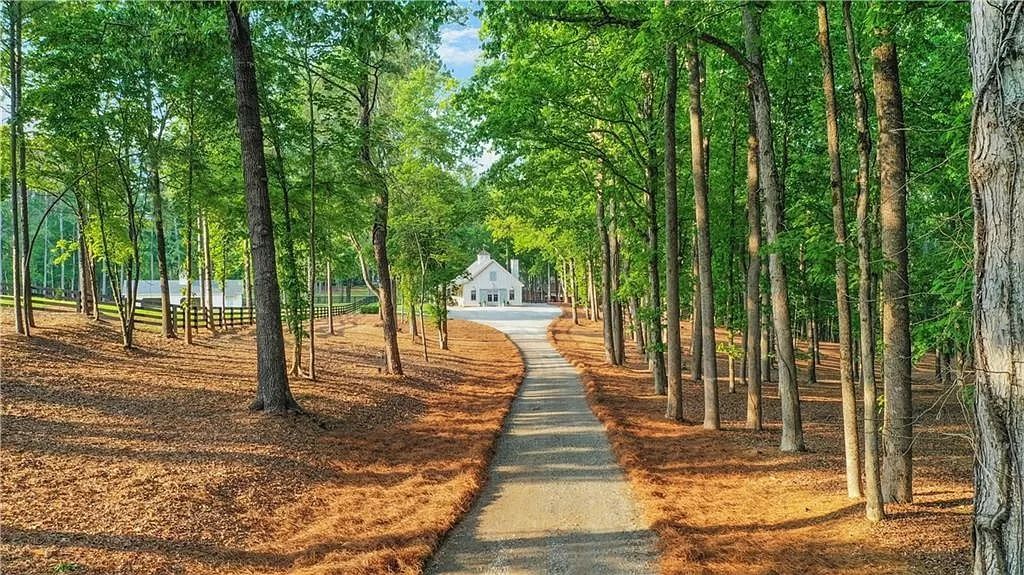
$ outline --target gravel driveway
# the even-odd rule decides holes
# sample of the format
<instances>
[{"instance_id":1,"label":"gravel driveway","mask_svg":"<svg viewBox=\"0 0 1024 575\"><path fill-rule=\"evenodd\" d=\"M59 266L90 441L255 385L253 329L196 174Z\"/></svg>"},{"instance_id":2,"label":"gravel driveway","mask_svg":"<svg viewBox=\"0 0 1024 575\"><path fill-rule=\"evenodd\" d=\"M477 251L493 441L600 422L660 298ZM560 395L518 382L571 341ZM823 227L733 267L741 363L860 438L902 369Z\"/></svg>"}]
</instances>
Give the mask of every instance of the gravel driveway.
<instances>
[{"instance_id":1,"label":"gravel driveway","mask_svg":"<svg viewBox=\"0 0 1024 575\"><path fill-rule=\"evenodd\" d=\"M574 368L547 342L547 326L561 312L551 305L452 310L451 317L480 322L505 332L521 349L527 368L526 377L514 402L489 473L489 481L471 510L449 535L427 567L427 574L643 574L656 572L655 537L645 524L612 453L604 429L586 404L584 390Z\"/></svg>"}]
</instances>

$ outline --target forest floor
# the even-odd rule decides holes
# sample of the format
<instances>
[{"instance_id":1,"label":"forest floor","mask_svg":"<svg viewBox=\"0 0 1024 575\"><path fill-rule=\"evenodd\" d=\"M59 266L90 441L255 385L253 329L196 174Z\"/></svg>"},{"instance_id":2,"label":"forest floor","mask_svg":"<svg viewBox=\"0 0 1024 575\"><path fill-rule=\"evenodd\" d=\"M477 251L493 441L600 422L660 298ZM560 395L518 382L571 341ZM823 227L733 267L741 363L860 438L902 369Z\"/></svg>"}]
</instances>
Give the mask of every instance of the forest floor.
<instances>
[{"instance_id":1,"label":"forest floor","mask_svg":"<svg viewBox=\"0 0 1024 575\"><path fill-rule=\"evenodd\" d=\"M39 326L30 341L11 334L9 313L2 314L2 450L0 454L0 569L5 573L188 574L259 573L328 574L417 573L442 536L466 510L483 483L494 443L525 368L515 347L502 333L479 325L452 321L449 353L431 348L428 364L406 333L400 337L406 378L378 375L380 332L371 317L346 317L338 335L329 336L321 324L317 341L318 381L292 378L293 393L310 415L272 418L247 411L254 389L255 351L251 329L203 335L193 347L146 332L137 334L138 350L123 352L115 323L94 323L69 313L36 313Z\"/></svg>"},{"instance_id":2,"label":"forest floor","mask_svg":"<svg viewBox=\"0 0 1024 575\"><path fill-rule=\"evenodd\" d=\"M964 412L956 396L935 385L928 359L914 370L914 403L918 420L914 450L914 504L887 505L888 520L874 526L864 519L863 502L847 499L842 448L837 345L825 343L817 385L806 384L806 364L800 370L806 453L786 455L778 451L780 411L776 385L764 385L766 431L757 434L743 429L746 388L738 381L736 393L727 393L727 358L719 354L723 431L702 430L703 389L687 381L684 391L686 425L680 425L664 419L665 398L653 394L645 363L631 345L626 367L605 365L600 324L582 319L579 327L563 316L548 331L557 349L580 370L592 408L606 426L617 457L660 540L663 574L802 575L847 573L952 575L969 573L972 454ZM689 348L689 325L684 325L684 350Z\"/></svg>"}]
</instances>

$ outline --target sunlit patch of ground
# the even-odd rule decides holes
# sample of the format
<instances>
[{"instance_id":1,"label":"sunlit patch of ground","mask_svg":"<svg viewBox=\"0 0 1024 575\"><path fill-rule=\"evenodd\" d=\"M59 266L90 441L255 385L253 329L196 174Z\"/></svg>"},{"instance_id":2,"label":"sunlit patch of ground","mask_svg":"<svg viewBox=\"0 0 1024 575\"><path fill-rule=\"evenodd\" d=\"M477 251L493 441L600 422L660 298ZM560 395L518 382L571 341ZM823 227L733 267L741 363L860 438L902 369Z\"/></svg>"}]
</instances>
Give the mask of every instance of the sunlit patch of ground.
<instances>
[{"instance_id":1,"label":"sunlit patch of ground","mask_svg":"<svg viewBox=\"0 0 1024 575\"><path fill-rule=\"evenodd\" d=\"M863 502L847 499L842 454L840 401L837 380L837 346L823 343L824 366L819 368L819 385L806 385L806 365L800 369L803 416L808 454L782 454L778 450L780 412L776 385L765 385L766 432L754 433L743 429L746 389L740 382L734 395L726 391L727 360L720 354L722 432L702 430L703 389L687 382L684 393L686 425L665 420L665 398L654 395L645 364L631 346L626 368L604 365L601 324L585 321L577 328L565 316L554 323L549 333L557 348L581 370L592 408L606 425L617 456L660 539L663 574L823 574L849 573L945 575L968 573L970 556L971 454L964 414L955 395L944 395L932 382L930 365L915 371L915 410L919 416L915 446L915 503L888 507L890 519L874 527L863 518ZM684 325L684 349L688 349L689 325Z\"/></svg>"},{"instance_id":2,"label":"sunlit patch of ground","mask_svg":"<svg viewBox=\"0 0 1024 575\"><path fill-rule=\"evenodd\" d=\"M139 332L137 352L122 351L115 323L94 323L69 313L39 313L33 339L12 335L10 314L4 311L2 324L2 430L0 562L4 573L28 574L54 572L148 574L279 573L326 574L414 573L479 490L496 436L524 370L515 346L496 330L462 322L451 323L451 352L438 352L431 335L428 364L406 333L400 338L407 377L395 378L377 374L382 336L370 317L347 318L338 335L326 335L326 323L318 327L318 381L292 378L293 393L310 415L272 418L246 411L254 391L254 338L250 330L201 335L193 347Z\"/></svg>"}]
</instances>

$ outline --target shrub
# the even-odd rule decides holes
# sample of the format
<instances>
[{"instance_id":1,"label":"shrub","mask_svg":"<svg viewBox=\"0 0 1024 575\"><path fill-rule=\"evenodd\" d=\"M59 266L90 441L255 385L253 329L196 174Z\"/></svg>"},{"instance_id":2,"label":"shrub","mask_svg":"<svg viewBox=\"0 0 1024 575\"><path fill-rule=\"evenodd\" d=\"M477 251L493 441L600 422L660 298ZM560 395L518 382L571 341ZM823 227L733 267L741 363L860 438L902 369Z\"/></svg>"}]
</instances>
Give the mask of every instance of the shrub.
<instances>
[{"instance_id":1,"label":"shrub","mask_svg":"<svg viewBox=\"0 0 1024 575\"><path fill-rule=\"evenodd\" d=\"M359 307L359 314L379 314L379 303L370 303Z\"/></svg>"}]
</instances>

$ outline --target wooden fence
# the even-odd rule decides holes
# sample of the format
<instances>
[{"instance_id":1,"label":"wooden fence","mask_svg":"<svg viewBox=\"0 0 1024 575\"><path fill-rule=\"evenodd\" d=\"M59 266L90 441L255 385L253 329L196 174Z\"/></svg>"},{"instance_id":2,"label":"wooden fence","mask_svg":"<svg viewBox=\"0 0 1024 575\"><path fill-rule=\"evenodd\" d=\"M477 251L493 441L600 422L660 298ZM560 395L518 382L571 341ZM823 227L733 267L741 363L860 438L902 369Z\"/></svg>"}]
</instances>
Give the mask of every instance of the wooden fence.
<instances>
[{"instance_id":1,"label":"wooden fence","mask_svg":"<svg viewBox=\"0 0 1024 575\"><path fill-rule=\"evenodd\" d=\"M188 310L190 322L193 328L235 328L254 324L255 314L253 307L226 307L204 308L195 306ZM42 311L71 312L76 311L78 304L77 300L68 298L69 293L57 293L61 290L44 290L33 288L33 308ZM314 307L314 317L318 319L357 313L360 308L376 301L376 297L371 295L358 298L353 301L332 306L320 305ZM137 305L134 311L134 319L137 324L160 327L162 323L162 311L158 308ZM175 328L185 326L186 306L171 305ZM100 302L100 310L104 315L117 317L118 313L115 303ZM0 306L13 306L13 297L6 295L0 295ZM308 320L309 308L304 308L302 312L303 322Z\"/></svg>"}]
</instances>

